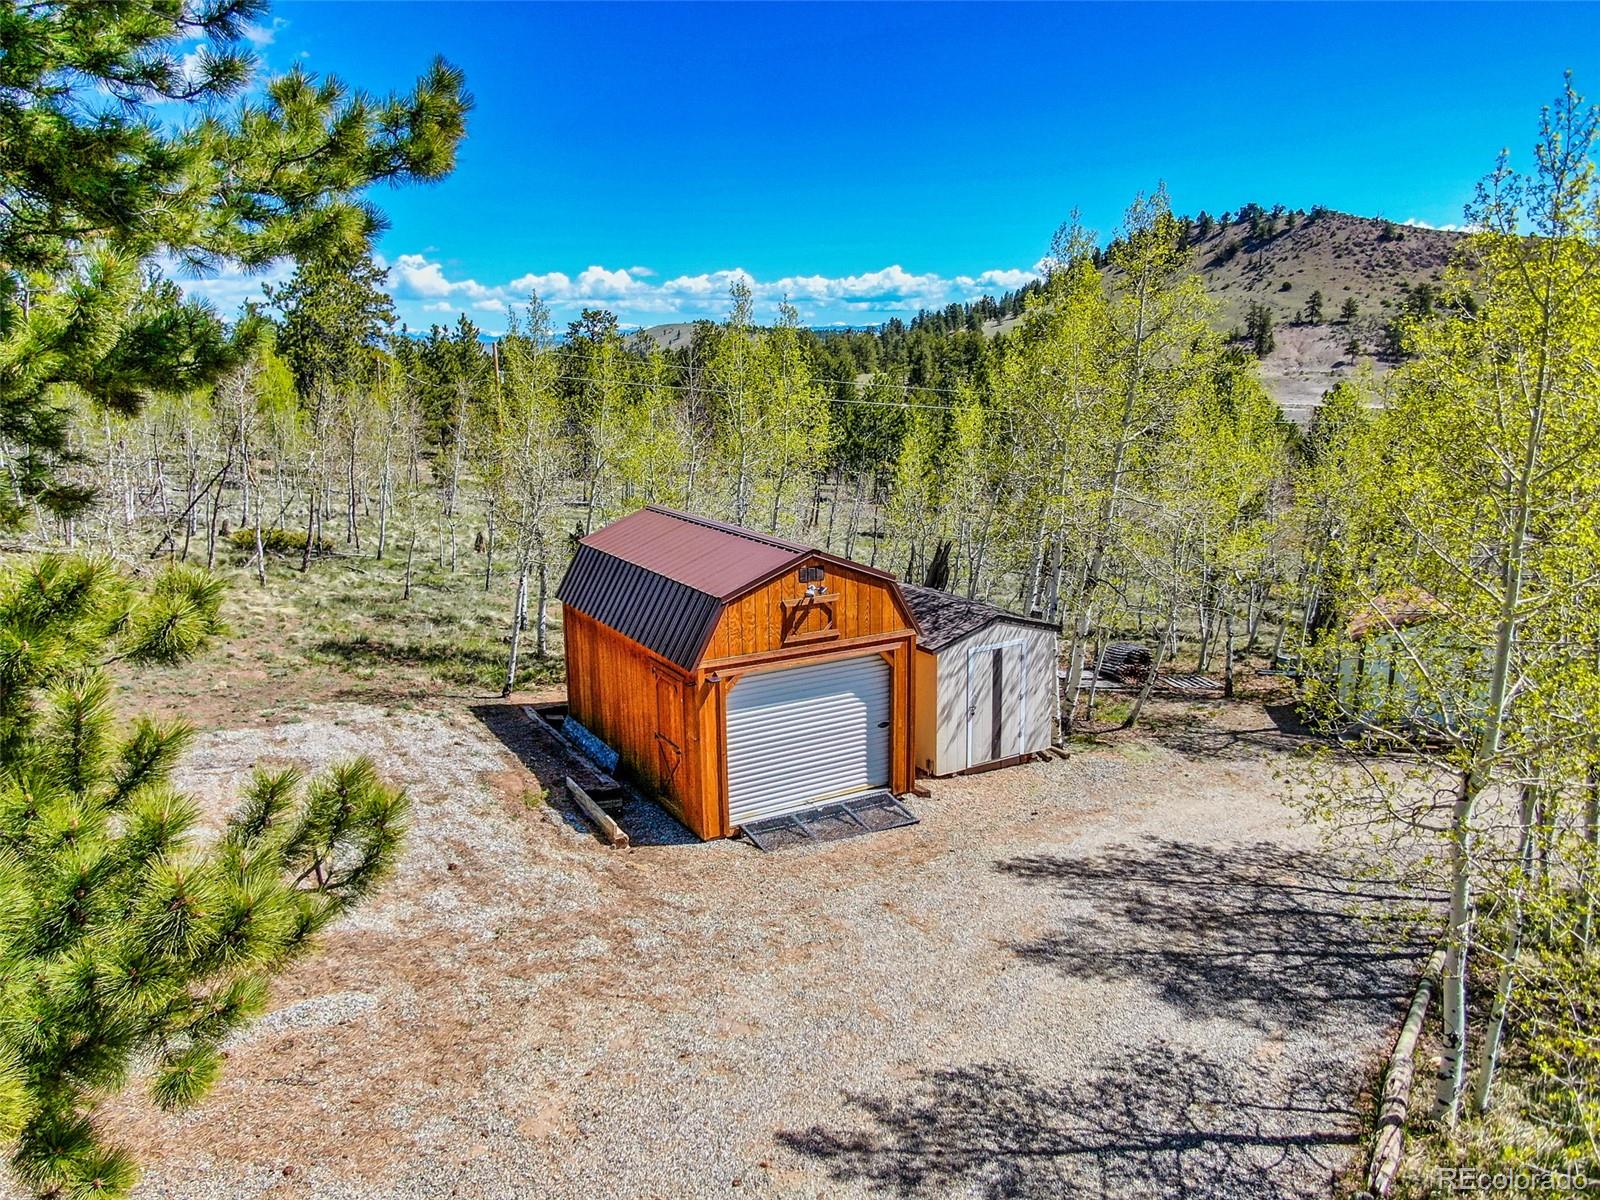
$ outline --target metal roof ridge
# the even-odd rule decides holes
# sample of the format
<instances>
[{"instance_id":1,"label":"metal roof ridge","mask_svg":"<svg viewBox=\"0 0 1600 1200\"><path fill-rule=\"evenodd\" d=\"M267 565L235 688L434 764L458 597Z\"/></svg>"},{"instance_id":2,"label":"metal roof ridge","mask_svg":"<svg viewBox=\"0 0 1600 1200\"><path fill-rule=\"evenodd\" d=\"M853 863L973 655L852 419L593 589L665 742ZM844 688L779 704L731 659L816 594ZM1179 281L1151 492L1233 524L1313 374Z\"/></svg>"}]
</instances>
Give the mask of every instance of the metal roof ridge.
<instances>
[{"instance_id":1,"label":"metal roof ridge","mask_svg":"<svg viewBox=\"0 0 1600 1200\"><path fill-rule=\"evenodd\" d=\"M604 555L638 571L652 576L658 579L704 596L720 604L724 603L725 598L704 588L623 557L613 552L590 546L589 549L596 553Z\"/></svg>"},{"instance_id":2,"label":"metal roof ridge","mask_svg":"<svg viewBox=\"0 0 1600 1200\"><path fill-rule=\"evenodd\" d=\"M764 533L742 526L656 504L645 504L643 509L733 536L740 537L775 548L800 553L812 552L815 548Z\"/></svg>"}]
</instances>

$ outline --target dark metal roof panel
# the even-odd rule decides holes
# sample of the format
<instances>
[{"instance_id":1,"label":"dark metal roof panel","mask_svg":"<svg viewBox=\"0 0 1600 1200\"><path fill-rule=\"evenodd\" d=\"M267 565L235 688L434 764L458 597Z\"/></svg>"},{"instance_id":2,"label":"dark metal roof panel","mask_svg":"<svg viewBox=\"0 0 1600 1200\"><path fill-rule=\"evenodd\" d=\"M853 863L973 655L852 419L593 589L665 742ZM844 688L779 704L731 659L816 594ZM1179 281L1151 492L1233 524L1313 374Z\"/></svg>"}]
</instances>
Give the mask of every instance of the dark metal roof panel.
<instances>
[{"instance_id":1,"label":"dark metal roof panel","mask_svg":"<svg viewBox=\"0 0 1600 1200\"><path fill-rule=\"evenodd\" d=\"M718 620L722 606L718 598L601 551L582 542L557 591L557 598L675 664L692 670L702 644Z\"/></svg>"},{"instance_id":2,"label":"dark metal roof panel","mask_svg":"<svg viewBox=\"0 0 1600 1200\"><path fill-rule=\"evenodd\" d=\"M1046 629L1059 633L1060 625L1044 620L1023 616L991 604L916 585L902 584L901 588L921 630L918 644L920 648L936 652L968 635L996 622L1002 622Z\"/></svg>"}]
</instances>

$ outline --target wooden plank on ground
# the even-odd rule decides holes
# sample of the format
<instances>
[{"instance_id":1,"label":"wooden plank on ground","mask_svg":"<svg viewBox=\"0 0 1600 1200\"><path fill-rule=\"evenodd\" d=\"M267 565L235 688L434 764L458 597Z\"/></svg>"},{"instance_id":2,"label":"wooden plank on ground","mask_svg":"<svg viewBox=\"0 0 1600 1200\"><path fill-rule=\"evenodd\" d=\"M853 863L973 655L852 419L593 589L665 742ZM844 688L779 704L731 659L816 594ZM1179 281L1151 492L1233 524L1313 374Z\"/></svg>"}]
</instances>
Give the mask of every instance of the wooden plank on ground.
<instances>
[{"instance_id":1,"label":"wooden plank on ground","mask_svg":"<svg viewBox=\"0 0 1600 1200\"><path fill-rule=\"evenodd\" d=\"M626 848L630 846L630 839L613 818L603 810L571 776L567 776L565 780L567 791L587 818L596 828L607 842L614 847Z\"/></svg>"},{"instance_id":2,"label":"wooden plank on ground","mask_svg":"<svg viewBox=\"0 0 1600 1200\"><path fill-rule=\"evenodd\" d=\"M588 790L605 791L617 788L617 781L603 772L581 753L576 745L561 736L533 706L523 705L522 710L533 726L537 737L551 755L560 758L571 773Z\"/></svg>"}]
</instances>

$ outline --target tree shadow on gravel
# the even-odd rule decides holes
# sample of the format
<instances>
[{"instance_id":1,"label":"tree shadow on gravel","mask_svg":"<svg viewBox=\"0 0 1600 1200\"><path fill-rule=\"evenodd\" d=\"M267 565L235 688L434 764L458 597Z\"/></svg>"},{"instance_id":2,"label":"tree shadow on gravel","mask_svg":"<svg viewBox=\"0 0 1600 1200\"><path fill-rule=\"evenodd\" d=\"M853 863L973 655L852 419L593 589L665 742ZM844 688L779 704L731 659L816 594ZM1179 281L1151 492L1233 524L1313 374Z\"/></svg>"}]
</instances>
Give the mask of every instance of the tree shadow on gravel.
<instances>
[{"instance_id":1,"label":"tree shadow on gravel","mask_svg":"<svg viewBox=\"0 0 1600 1200\"><path fill-rule=\"evenodd\" d=\"M1316 730L1306 723L1295 705L1286 703L1269 703L1259 708L1268 723L1241 729L1221 727L1202 713L1154 717L1144 723L1147 740L1185 757L1211 762L1218 760L1259 760L1263 753L1288 754L1320 740Z\"/></svg>"},{"instance_id":2,"label":"tree shadow on gravel","mask_svg":"<svg viewBox=\"0 0 1600 1200\"><path fill-rule=\"evenodd\" d=\"M976 1195L992 1198L1123 1197L1220 1197L1255 1200L1326 1196L1359 1139L1360 1119L1344 1097L1351 1084L1315 1070L1277 1079L1249 1063L1229 1066L1202 1054L1159 1044L1101 1061L1082 1079L1048 1083L1016 1065L994 1062L924 1073L906 1093L890 1097L851 1096L848 1104L865 1119L863 1128L841 1129L820 1126L777 1134L781 1145L822 1165L834 1180L904 1197Z\"/></svg>"},{"instance_id":3,"label":"tree shadow on gravel","mask_svg":"<svg viewBox=\"0 0 1600 1200\"><path fill-rule=\"evenodd\" d=\"M1292 849L1273 843L1221 846L1152 838L1134 845L1118 845L1090 858L1035 854L998 863L998 871L1030 885L1051 888L1064 901L1060 926L1011 946L1024 960L1074 976L1143 984L1193 1018L1225 1017L1260 1024L1339 1025L1348 1017L1369 1022L1406 1005L1427 947L1427 929L1416 919L1428 904L1395 884L1358 879L1320 852Z\"/></svg>"}]
</instances>

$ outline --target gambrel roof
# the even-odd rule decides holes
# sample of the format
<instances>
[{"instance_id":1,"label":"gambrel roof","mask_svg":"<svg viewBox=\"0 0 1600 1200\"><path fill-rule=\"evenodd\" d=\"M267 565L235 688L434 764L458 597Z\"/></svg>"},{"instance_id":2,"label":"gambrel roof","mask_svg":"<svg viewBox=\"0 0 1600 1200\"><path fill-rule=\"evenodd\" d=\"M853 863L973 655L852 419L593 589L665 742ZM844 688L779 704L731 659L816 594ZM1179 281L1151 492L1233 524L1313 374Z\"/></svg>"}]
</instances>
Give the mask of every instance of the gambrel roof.
<instances>
[{"instance_id":1,"label":"gambrel roof","mask_svg":"<svg viewBox=\"0 0 1600 1200\"><path fill-rule=\"evenodd\" d=\"M834 562L899 586L892 575L806 546L734 525L653 505L630 514L581 539L576 554L557 591L558 599L677 665L690 670L703 654L727 602L807 561Z\"/></svg>"}]
</instances>

